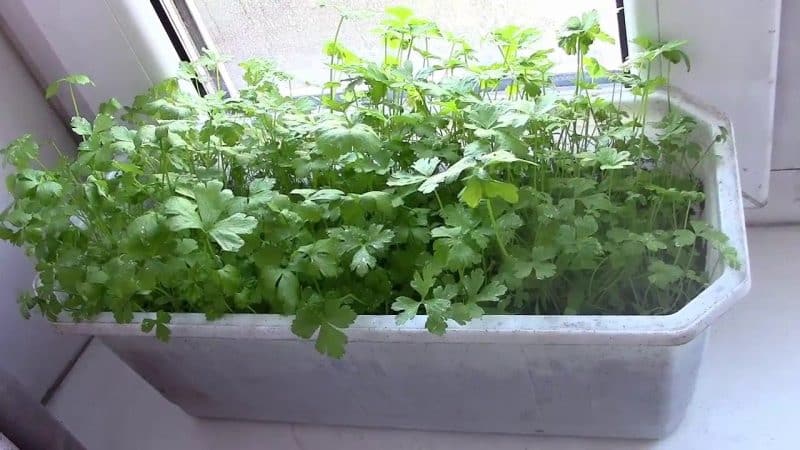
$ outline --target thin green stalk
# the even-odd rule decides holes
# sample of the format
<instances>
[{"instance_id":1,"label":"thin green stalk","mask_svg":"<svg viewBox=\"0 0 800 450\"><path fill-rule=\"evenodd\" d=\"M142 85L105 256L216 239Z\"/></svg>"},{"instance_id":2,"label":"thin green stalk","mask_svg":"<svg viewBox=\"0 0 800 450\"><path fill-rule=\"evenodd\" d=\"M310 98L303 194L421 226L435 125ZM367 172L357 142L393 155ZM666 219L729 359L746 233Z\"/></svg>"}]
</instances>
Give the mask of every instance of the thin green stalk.
<instances>
[{"instance_id":1,"label":"thin green stalk","mask_svg":"<svg viewBox=\"0 0 800 450\"><path fill-rule=\"evenodd\" d=\"M685 216L683 224L683 229L687 229L692 204L691 202L687 202L687 207L685 212Z\"/></svg>"},{"instance_id":2,"label":"thin green stalk","mask_svg":"<svg viewBox=\"0 0 800 450\"><path fill-rule=\"evenodd\" d=\"M688 272L692 266L693 261L696 255L696 250L695 245L691 245L689 252L690 251L688 259L684 268L684 273ZM713 273L713 270L710 272Z\"/></svg>"},{"instance_id":3,"label":"thin green stalk","mask_svg":"<svg viewBox=\"0 0 800 450\"><path fill-rule=\"evenodd\" d=\"M398 44L398 48L396 57L397 61L397 67L401 67L402 55L402 42L403 44L405 34L401 32L400 36L400 40Z\"/></svg>"},{"instance_id":4,"label":"thin green stalk","mask_svg":"<svg viewBox=\"0 0 800 450\"><path fill-rule=\"evenodd\" d=\"M673 203L672 201L672 211L673 227L676 229L678 229L677 218L677 214L674 201Z\"/></svg>"},{"instance_id":5,"label":"thin green stalk","mask_svg":"<svg viewBox=\"0 0 800 450\"><path fill-rule=\"evenodd\" d=\"M649 292L653 285L652 284L648 284L648 285L644 292L643 297L645 304L649 303L648 302Z\"/></svg>"},{"instance_id":6,"label":"thin green stalk","mask_svg":"<svg viewBox=\"0 0 800 450\"><path fill-rule=\"evenodd\" d=\"M668 111L671 112L671 91L670 80L671 64L667 63L667 79L666 83L667 99Z\"/></svg>"},{"instance_id":7,"label":"thin green stalk","mask_svg":"<svg viewBox=\"0 0 800 450\"><path fill-rule=\"evenodd\" d=\"M605 285L599 292L597 296L597 298L599 298L606 292L611 288L614 287L625 272L626 271L622 270L617 273L617 274L611 281L611 282Z\"/></svg>"},{"instance_id":8,"label":"thin green stalk","mask_svg":"<svg viewBox=\"0 0 800 450\"><path fill-rule=\"evenodd\" d=\"M446 60L448 65L452 64L451 63L450 61L452 60L455 47L455 43L452 43L451 46L448 56L447 60ZM450 73L451 77L454 74L455 66L456 65L454 65L450 67Z\"/></svg>"},{"instance_id":9,"label":"thin green stalk","mask_svg":"<svg viewBox=\"0 0 800 450\"><path fill-rule=\"evenodd\" d=\"M694 243L691 247L691 252L689 257L686 263L683 268L684 273L686 273L690 270L691 266L694 256L694 250L695 246ZM688 225L692 203L687 201L687 207L685 211L683 225L682 229L686 229ZM680 248L676 255L675 260L676 266L679 262L682 252L683 248ZM683 285L686 279L686 277L680 281L680 286L683 290Z\"/></svg>"},{"instance_id":10,"label":"thin green stalk","mask_svg":"<svg viewBox=\"0 0 800 450\"><path fill-rule=\"evenodd\" d=\"M75 116L80 116L80 114L76 99L76 98L72 84L69 84L68 87L71 100L74 108L75 114Z\"/></svg>"},{"instance_id":11,"label":"thin green stalk","mask_svg":"<svg viewBox=\"0 0 800 450\"><path fill-rule=\"evenodd\" d=\"M641 132L639 146L640 151L644 150L645 132L646 127L645 124L645 115L644 111L646 111L649 98L649 95L643 97L643 108L642 106L643 111L641 127Z\"/></svg>"},{"instance_id":12,"label":"thin green stalk","mask_svg":"<svg viewBox=\"0 0 800 450\"><path fill-rule=\"evenodd\" d=\"M67 160L66 156L63 154L58 145L55 141L51 139L50 143L61 159L65 161ZM77 179L74 180L77 181ZM74 174L73 177L74 179Z\"/></svg>"},{"instance_id":13,"label":"thin green stalk","mask_svg":"<svg viewBox=\"0 0 800 450\"><path fill-rule=\"evenodd\" d=\"M591 275L589 280L587 292L588 292L590 296L592 292L593 282L596 274L605 262L609 257L610 256L605 256L597 265L593 271Z\"/></svg>"},{"instance_id":14,"label":"thin green stalk","mask_svg":"<svg viewBox=\"0 0 800 450\"><path fill-rule=\"evenodd\" d=\"M651 213L650 219L648 225L648 230L652 230L654 228L655 224L655 219L660 209L663 198L664 197L658 197L658 198Z\"/></svg>"},{"instance_id":15,"label":"thin green stalk","mask_svg":"<svg viewBox=\"0 0 800 450\"><path fill-rule=\"evenodd\" d=\"M587 151L588 149L589 135L589 111L587 108L587 112L586 115L584 119L583 138L583 151Z\"/></svg>"},{"instance_id":16,"label":"thin green stalk","mask_svg":"<svg viewBox=\"0 0 800 450\"><path fill-rule=\"evenodd\" d=\"M635 303L641 305L641 300L640 298L637 290L633 283L633 279L629 277L628 282L631 288L631 293L633 294Z\"/></svg>"},{"instance_id":17,"label":"thin green stalk","mask_svg":"<svg viewBox=\"0 0 800 450\"><path fill-rule=\"evenodd\" d=\"M442 211L444 210L444 206L442 201L437 191L434 191L435 197L437 201L440 211Z\"/></svg>"},{"instance_id":18,"label":"thin green stalk","mask_svg":"<svg viewBox=\"0 0 800 450\"><path fill-rule=\"evenodd\" d=\"M690 169L689 168L689 173L692 173L697 167L707 156L710 151L713 147L716 142L716 141L712 140L712 141L701 154Z\"/></svg>"},{"instance_id":19,"label":"thin green stalk","mask_svg":"<svg viewBox=\"0 0 800 450\"><path fill-rule=\"evenodd\" d=\"M575 92L574 94L576 98L579 93L580 86L582 77L582 54L579 47L578 49L577 54L577 69L575 77Z\"/></svg>"},{"instance_id":20,"label":"thin green stalk","mask_svg":"<svg viewBox=\"0 0 800 450\"><path fill-rule=\"evenodd\" d=\"M345 16L340 16L336 29L333 42L335 48L337 46L341 28L345 19ZM332 84L334 76L334 71L333 67L335 60L335 56L335 52L331 52L334 54L330 55L329 80ZM330 96L332 100L334 97L334 89L332 85L330 88Z\"/></svg>"},{"instance_id":21,"label":"thin green stalk","mask_svg":"<svg viewBox=\"0 0 800 450\"><path fill-rule=\"evenodd\" d=\"M511 258L500 236L499 228L497 224L491 203L491 199L486 199L486 203L488 212L498 245L501 251L505 258Z\"/></svg>"},{"instance_id":22,"label":"thin green stalk","mask_svg":"<svg viewBox=\"0 0 800 450\"><path fill-rule=\"evenodd\" d=\"M593 107L592 101L591 94L588 88L584 88L585 93L586 93L588 109L591 117L593 119L594 127L598 132L602 132L599 121L596 116ZM613 92L612 94L612 104L613 102Z\"/></svg>"},{"instance_id":23,"label":"thin green stalk","mask_svg":"<svg viewBox=\"0 0 800 450\"><path fill-rule=\"evenodd\" d=\"M640 151L644 148L646 118L649 96L649 86L646 86L643 90L641 112L641 127L640 146L639 144ZM648 63L646 79L648 81L650 80L651 72L651 64Z\"/></svg>"},{"instance_id":24,"label":"thin green stalk","mask_svg":"<svg viewBox=\"0 0 800 450\"><path fill-rule=\"evenodd\" d=\"M504 51L501 45L497 45L498 50L500 53L503 61L503 65L506 67L508 67L507 60L507 55L506 51Z\"/></svg>"},{"instance_id":25,"label":"thin green stalk","mask_svg":"<svg viewBox=\"0 0 800 450\"><path fill-rule=\"evenodd\" d=\"M572 121L572 134L570 137L570 151L574 154L576 149L578 145L577 143L577 139L573 139L578 136L577 129L577 120Z\"/></svg>"},{"instance_id":26,"label":"thin green stalk","mask_svg":"<svg viewBox=\"0 0 800 450\"><path fill-rule=\"evenodd\" d=\"M611 100L611 104L613 105L615 97L616 89L616 82L612 82L612 89Z\"/></svg>"}]
</instances>

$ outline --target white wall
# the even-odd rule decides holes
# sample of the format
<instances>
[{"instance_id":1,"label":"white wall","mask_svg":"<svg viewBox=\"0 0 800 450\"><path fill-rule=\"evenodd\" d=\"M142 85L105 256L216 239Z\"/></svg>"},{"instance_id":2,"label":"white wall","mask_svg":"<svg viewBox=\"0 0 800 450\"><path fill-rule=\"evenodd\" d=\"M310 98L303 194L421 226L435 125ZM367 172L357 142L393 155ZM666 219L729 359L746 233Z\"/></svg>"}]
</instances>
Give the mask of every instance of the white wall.
<instances>
[{"instance_id":1,"label":"white wall","mask_svg":"<svg viewBox=\"0 0 800 450\"><path fill-rule=\"evenodd\" d=\"M772 161L772 171L770 177L770 193L767 206L763 209L747 211L748 224L754 225L759 224L792 223L800 222L800 127L800 76L800 7L800 1L783 1L781 18L777 86L776 94L774 134Z\"/></svg>"},{"instance_id":2,"label":"white wall","mask_svg":"<svg viewBox=\"0 0 800 450\"><path fill-rule=\"evenodd\" d=\"M0 241L0 367L14 376L29 389L35 397L41 398L79 349L85 338L57 335L47 322L37 317L27 321L20 316L17 300L19 293L30 288L34 274L31 263L20 249ZM45 102L41 89L32 77L4 34L0 30L0 149L24 132L30 132L38 137L40 144L54 139L62 149L74 148L75 144L61 120ZM0 189L0 209L5 208L11 201L4 184ZM0 176L4 180L10 169L1 169ZM43 144L43 152L52 159L52 154Z\"/></svg>"},{"instance_id":3,"label":"white wall","mask_svg":"<svg viewBox=\"0 0 800 450\"><path fill-rule=\"evenodd\" d=\"M630 15L628 37L640 34L656 37L660 40L683 39L688 41L685 48L691 59L691 72L673 70L670 78L671 84L728 115L732 123L736 142L742 188L746 207L752 207L765 203L769 194L769 180L774 128L773 113L775 109L777 63L778 58L781 0L625 0L626 21Z\"/></svg>"},{"instance_id":4,"label":"white wall","mask_svg":"<svg viewBox=\"0 0 800 450\"><path fill-rule=\"evenodd\" d=\"M776 109L775 114L775 137L773 153L772 168L776 170L800 169L800 139L798 138L800 118L800 60L800 1L783 1L781 31L779 52Z\"/></svg>"},{"instance_id":5,"label":"white wall","mask_svg":"<svg viewBox=\"0 0 800 450\"><path fill-rule=\"evenodd\" d=\"M6 22L9 35L19 51L25 57L42 85L67 74L78 73L86 74L97 84L91 89L82 89L77 96L81 112L96 111L97 105L113 96L124 104L130 104L135 95L176 72L180 60L150 2L143 0L0 0L0 19ZM67 95L63 93L60 97L67 110L72 109Z\"/></svg>"}]
</instances>

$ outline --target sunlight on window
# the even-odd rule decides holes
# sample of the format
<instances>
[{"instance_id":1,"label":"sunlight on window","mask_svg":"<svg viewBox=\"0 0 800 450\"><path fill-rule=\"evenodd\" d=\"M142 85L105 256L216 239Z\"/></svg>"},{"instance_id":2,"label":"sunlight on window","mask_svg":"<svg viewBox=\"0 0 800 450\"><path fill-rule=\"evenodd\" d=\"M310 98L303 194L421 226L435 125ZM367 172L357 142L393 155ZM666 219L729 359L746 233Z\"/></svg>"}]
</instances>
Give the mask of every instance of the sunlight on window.
<instances>
[{"instance_id":1,"label":"sunlight on window","mask_svg":"<svg viewBox=\"0 0 800 450\"><path fill-rule=\"evenodd\" d=\"M558 1L548 0L411 0L403 2L380 0L341 0L328 2L329 6L321 7L318 0L194 0L200 17L218 50L231 58L229 68L235 80L241 84L239 62L252 57L264 57L275 61L280 69L295 77L293 85L296 92L311 91L328 80L328 69L323 51L324 44L333 38L339 19L339 10L356 12L357 18L344 21L338 41L363 58L379 61L383 58L383 45L373 31L379 23L382 12L386 7L401 4L412 8L416 15L436 21L442 30L467 38L478 50L476 55L481 62L490 62L499 59L498 49L482 38L495 29L510 24L539 29L541 49L555 47L557 31L569 17L594 9L599 12L602 29L618 41L618 33L615 1L581 0ZM617 68L621 62L619 44L597 43L590 55L609 68ZM575 57L556 51L550 56L555 64L554 73L575 72Z\"/></svg>"}]
</instances>

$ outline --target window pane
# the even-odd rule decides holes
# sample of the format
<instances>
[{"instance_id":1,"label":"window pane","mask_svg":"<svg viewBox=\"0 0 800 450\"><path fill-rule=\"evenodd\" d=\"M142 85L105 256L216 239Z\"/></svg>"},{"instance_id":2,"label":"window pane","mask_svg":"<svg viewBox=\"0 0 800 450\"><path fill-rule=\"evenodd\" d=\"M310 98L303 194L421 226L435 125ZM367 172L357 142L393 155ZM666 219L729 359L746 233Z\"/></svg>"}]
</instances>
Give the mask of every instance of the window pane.
<instances>
[{"instance_id":1,"label":"window pane","mask_svg":"<svg viewBox=\"0 0 800 450\"><path fill-rule=\"evenodd\" d=\"M293 88L298 89L304 82L319 86L328 80L328 70L323 50L324 44L333 38L339 17L337 10L331 6L319 7L319 0L186 0L195 2L200 17L219 51L232 58L229 67L235 81L241 82L240 71L236 63L252 57L264 57L275 61L280 69L294 76ZM388 6L403 5L412 8L416 15L436 21L442 30L449 31L466 38L479 49L478 56L481 62L489 62L497 59L498 51L480 39L492 30L510 24L536 28L543 34L538 44L544 48L554 48L556 44L556 32L568 18L593 9L599 10L602 29L618 41L618 33L615 1L573 0L566 1L540 0L410 0L401 3L385 0L341 0L330 3L344 10L373 12L365 18L345 21L340 36L340 42L360 56L376 61L382 59L383 45L373 30L379 22L383 10ZM619 45L596 42L591 54L607 67L616 68L621 63ZM575 58L556 50L551 56L556 65L553 71L557 73L575 72Z\"/></svg>"}]
</instances>

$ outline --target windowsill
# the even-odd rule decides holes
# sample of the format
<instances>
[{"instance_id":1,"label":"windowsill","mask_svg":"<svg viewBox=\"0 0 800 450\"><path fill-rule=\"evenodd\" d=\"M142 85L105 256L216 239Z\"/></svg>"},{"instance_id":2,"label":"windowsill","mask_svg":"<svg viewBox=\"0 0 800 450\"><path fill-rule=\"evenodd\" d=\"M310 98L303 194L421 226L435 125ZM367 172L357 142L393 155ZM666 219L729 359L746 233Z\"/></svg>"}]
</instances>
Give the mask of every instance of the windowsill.
<instances>
[{"instance_id":1,"label":"windowsill","mask_svg":"<svg viewBox=\"0 0 800 450\"><path fill-rule=\"evenodd\" d=\"M713 327L694 398L684 421L673 435L661 441L647 441L405 431L207 420L190 417L165 400L98 341L92 343L47 406L88 448L139 449L143 448L196 449L236 448L241 449L359 449L384 448L399 449L436 448L465 450L491 448L497 450L529 448L544 449L662 449L784 449L794 447L796 439L795 426L800 395L797 374L800 369L800 356L795 347L800 335L796 325L800 320L800 309L795 292L796 265L791 263L800 252L800 226L751 228L749 232L751 261L754 281L751 293Z\"/></svg>"}]
</instances>

